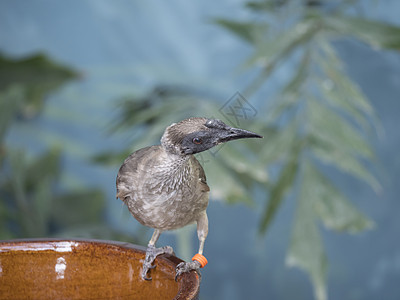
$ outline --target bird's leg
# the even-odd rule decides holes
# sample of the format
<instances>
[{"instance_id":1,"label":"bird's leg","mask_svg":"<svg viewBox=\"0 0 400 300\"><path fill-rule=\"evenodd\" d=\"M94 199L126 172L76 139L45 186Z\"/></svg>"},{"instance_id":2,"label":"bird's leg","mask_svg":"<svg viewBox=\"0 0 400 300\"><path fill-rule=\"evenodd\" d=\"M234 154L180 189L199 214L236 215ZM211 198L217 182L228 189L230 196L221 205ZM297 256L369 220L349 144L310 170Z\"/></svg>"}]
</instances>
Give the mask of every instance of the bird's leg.
<instances>
[{"instance_id":1,"label":"bird's leg","mask_svg":"<svg viewBox=\"0 0 400 300\"><path fill-rule=\"evenodd\" d=\"M181 262L176 268L176 273L175 280L177 280L178 276L184 273L192 270L196 270L200 275L199 269L203 267L207 264L207 259L203 256L203 252L205 240L208 234L208 218L205 210L201 217L197 221L197 231L199 242L199 249L198 253L193 257L191 262Z\"/></svg>"},{"instance_id":2,"label":"bird's leg","mask_svg":"<svg viewBox=\"0 0 400 300\"><path fill-rule=\"evenodd\" d=\"M161 233L161 231L157 229L155 229L155 230L150 241L149 241L144 262L143 261L142 273L141 275L144 280L152 280L152 278L151 277L147 277L147 274L149 270L155 268L155 264L153 267L153 263L157 256L163 254L167 253L168 254L173 254L173 250L172 247L168 246L163 247L159 248L156 248L155 245Z\"/></svg>"}]
</instances>

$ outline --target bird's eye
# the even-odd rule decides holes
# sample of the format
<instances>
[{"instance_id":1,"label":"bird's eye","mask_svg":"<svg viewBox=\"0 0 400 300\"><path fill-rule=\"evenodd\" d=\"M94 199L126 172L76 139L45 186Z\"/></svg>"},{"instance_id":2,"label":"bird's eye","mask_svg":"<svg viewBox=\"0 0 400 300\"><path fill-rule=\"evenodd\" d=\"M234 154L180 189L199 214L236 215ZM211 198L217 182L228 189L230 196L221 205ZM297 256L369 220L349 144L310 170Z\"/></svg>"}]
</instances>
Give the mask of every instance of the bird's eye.
<instances>
[{"instance_id":1,"label":"bird's eye","mask_svg":"<svg viewBox=\"0 0 400 300\"><path fill-rule=\"evenodd\" d=\"M200 138L196 137L194 138L193 139L193 143L198 144L202 144L202 140Z\"/></svg>"}]
</instances>

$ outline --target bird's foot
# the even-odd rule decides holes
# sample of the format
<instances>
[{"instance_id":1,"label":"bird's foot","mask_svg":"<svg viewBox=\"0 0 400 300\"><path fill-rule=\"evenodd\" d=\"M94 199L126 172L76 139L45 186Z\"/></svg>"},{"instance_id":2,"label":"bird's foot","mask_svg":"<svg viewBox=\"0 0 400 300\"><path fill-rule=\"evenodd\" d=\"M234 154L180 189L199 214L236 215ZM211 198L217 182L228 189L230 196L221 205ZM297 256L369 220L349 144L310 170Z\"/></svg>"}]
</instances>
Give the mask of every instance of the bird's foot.
<instances>
[{"instance_id":1,"label":"bird's foot","mask_svg":"<svg viewBox=\"0 0 400 300\"><path fill-rule=\"evenodd\" d=\"M201 278L201 274L199 270L201 268L202 268L208 263L206 258L202 255L201 254L197 254L193 257L191 262L182 262L178 264L176 268L176 272L175 281L177 281L177 278L182 274L189 271L194 270L198 273Z\"/></svg>"},{"instance_id":2,"label":"bird's foot","mask_svg":"<svg viewBox=\"0 0 400 300\"><path fill-rule=\"evenodd\" d=\"M182 262L177 265L176 270L175 281L177 281L178 277L182 274L190 271L193 270L197 271L200 276L201 276L199 270L201 267L200 263L197 261L192 261L190 262Z\"/></svg>"},{"instance_id":3,"label":"bird's foot","mask_svg":"<svg viewBox=\"0 0 400 300\"><path fill-rule=\"evenodd\" d=\"M141 277L142 275L142 279L147 280L152 280L151 276L147 278L147 273L148 273L150 269L154 269L156 267L153 263L157 256L163 254L170 254L172 255L174 253L172 247L168 246L157 248L153 246L148 246L146 253L145 259L143 263L142 272Z\"/></svg>"}]
</instances>

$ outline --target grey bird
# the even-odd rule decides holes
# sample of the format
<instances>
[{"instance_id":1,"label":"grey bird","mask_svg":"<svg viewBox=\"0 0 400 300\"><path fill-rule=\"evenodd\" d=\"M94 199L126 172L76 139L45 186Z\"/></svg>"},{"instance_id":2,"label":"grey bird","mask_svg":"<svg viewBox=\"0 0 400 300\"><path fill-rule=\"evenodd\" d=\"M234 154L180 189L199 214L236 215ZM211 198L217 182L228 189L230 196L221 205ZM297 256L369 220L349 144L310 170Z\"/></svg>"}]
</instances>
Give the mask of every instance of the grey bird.
<instances>
[{"instance_id":1,"label":"grey bird","mask_svg":"<svg viewBox=\"0 0 400 300\"><path fill-rule=\"evenodd\" d=\"M136 151L126 158L119 170L116 181L117 191L116 197L122 200L127 206L131 214L142 224L155 230L148 244L141 275L144 280L152 280L148 275L149 270L155 267L153 263L157 256L164 253L173 254L173 249L168 246L157 249L155 245L162 231L178 229L192 223L197 222L197 233L199 241L199 250L191 262L183 262L176 267L176 280L180 274L193 270L197 270L205 265L207 261L203 255L204 244L208 233L208 221L206 210L209 200L209 188L203 168L193 154L205 151L219 144L233 140L245 138L262 138L262 136L246 130L230 127L221 120L195 117L183 120L167 127L161 139L161 145L147 147Z\"/></svg>"}]
</instances>

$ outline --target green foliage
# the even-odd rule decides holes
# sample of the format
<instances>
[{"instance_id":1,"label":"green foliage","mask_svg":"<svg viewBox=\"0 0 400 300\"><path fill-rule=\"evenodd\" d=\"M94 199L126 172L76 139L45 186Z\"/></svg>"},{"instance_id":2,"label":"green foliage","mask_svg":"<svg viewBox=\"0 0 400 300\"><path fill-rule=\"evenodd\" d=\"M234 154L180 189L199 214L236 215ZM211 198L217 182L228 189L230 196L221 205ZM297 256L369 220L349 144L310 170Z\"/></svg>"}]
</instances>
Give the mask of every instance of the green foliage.
<instances>
[{"instance_id":1,"label":"green foliage","mask_svg":"<svg viewBox=\"0 0 400 300\"><path fill-rule=\"evenodd\" d=\"M9 149L5 161L5 170L7 174L1 184L1 204L4 209L2 221L2 228L8 231L8 237L43 237L50 236L71 225L81 227L101 222L102 212L104 208L104 198L102 192L95 190L86 190L74 192L65 192L57 191L57 187L61 170L60 165L60 150L51 150L34 159L28 159L23 151Z\"/></svg>"},{"instance_id":2,"label":"green foliage","mask_svg":"<svg viewBox=\"0 0 400 300\"><path fill-rule=\"evenodd\" d=\"M6 135L13 124L22 121L29 127L29 119L41 112L44 106L46 97L68 81L76 77L77 73L70 69L52 61L40 54L20 59L11 59L0 55L0 167L1 171L0 184L0 239L40 237L59 236L64 236L110 238L117 236L126 240L123 234L117 234L113 231L102 226L105 204L103 192L97 189L80 189L69 191L64 190L61 178L62 171L61 160L62 154L61 150L50 146L42 154L33 156L29 153L29 149L22 150L12 148L6 144Z\"/></svg>"},{"instance_id":3,"label":"green foliage","mask_svg":"<svg viewBox=\"0 0 400 300\"><path fill-rule=\"evenodd\" d=\"M0 91L6 91L13 86L18 86L22 95L22 100L19 104L18 108L13 114L22 117L33 117L42 109L47 95L60 87L67 81L77 77L78 74L72 70L61 65L49 59L43 54L38 54L32 55L26 58L18 59L12 59L0 54ZM2 105L11 106L8 102Z\"/></svg>"},{"instance_id":4,"label":"green foliage","mask_svg":"<svg viewBox=\"0 0 400 300\"><path fill-rule=\"evenodd\" d=\"M268 25L265 23L243 22L240 22L223 19L215 19L214 22L228 30L234 33L245 41L251 43L253 43L259 39L259 37L266 33L268 29Z\"/></svg>"},{"instance_id":5,"label":"green foliage","mask_svg":"<svg viewBox=\"0 0 400 300\"><path fill-rule=\"evenodd\" d=\"M5 91L0 91L0 146L5 137L6 133L14 118L22 104L23 100L23 93L22 89L18 86L13 86L15 87L10 88Z\"/></svg>"},{"instance_id":6,"label":"green foliage","mask_svg":"<svg viewBox=\"0 0 400 300\"><path fill-rule=\"evenodd\" d=\"M288 1L247 2L247 7L270 22L262 27L270 30L264 35L254 35L260 23L220 19L216 23L253 45L254 52L245 64L246 68L259 70L259 76L251 83L246 91L246 96L257 91L282 64L288 61L297 61L292 70L292 76L282 88L275 102L265 113L264 129L268 141L260 150L258 155L265 164L279 169L278 173L266 186L269 192L268 200L260 225L260 232L266 232L283 200L291 193L297 201L297 210L287 260L288 265L300 267L309 274L313 283L316 299L327 299L325 280L327 260L318 228L319 221L328 229L344 232L355 233L371 228L374 224L352 204L319 169L323 165L330 166L365 182L376 191L380 191L380 184L368 166L375 158L368 139L371 130L379 126L372 106L355 83L348 77L333 45L334 41L349 37L360 40L374 47L396 50L400 49L400 27L349 15L346 11L356 5L355 1L338 1L332 4L325 1L308 1L295 3ZM283 25L277 28L278 23Z\"/></svg>"},{"instance_id":7,"label":"green foliage","mask_svg":"<svg viewBox=\"0 0 400 300\"><path fill-rule=\"evenodd\" d=\"M377 21L369 20L363 18L344 15L336 15L325 20L327 29L330 29L334 32L340 35L348 35L360 40L361 40L375 48L380 49L390 49L399 51L400 47L400 28L396 26Z\"/></svg>"},{"instance_id":8,"label":"green foliage","mask_svg":"<svg viewBox=\"0 0 400 300\"><path fill-rule=\"evenodd\" d=\"M296 143L296 145L290 148L291 152L289 156L283 165L278 178L275 182L270 189L269 200L268 204L261 221L260 228L260 233L265 233L265 232L269 226L288 191L292 188L299 166L299 157L301 149L301 143Z\"/></svg>"},{"instance_id":9,"label":"green foliage","mask_svg":"<svg viewBox=\"0 0 400 300\"><path fill-rule=\"evenodd\" d=\"M317 299L326 299L326 294L325 280L327 264L327 260L322 241L316 221L316 217L313 208L321 200L315 192L314 186L315 182L308 172L311 167L307 162L304 167L303 179L301 183L300 194L298 200L298 205L295 218L293 225L293 230L291 242L286 260L288 266L296 266L308 272L314 285L315 295Z\"/></svg>"}]
</instances>

